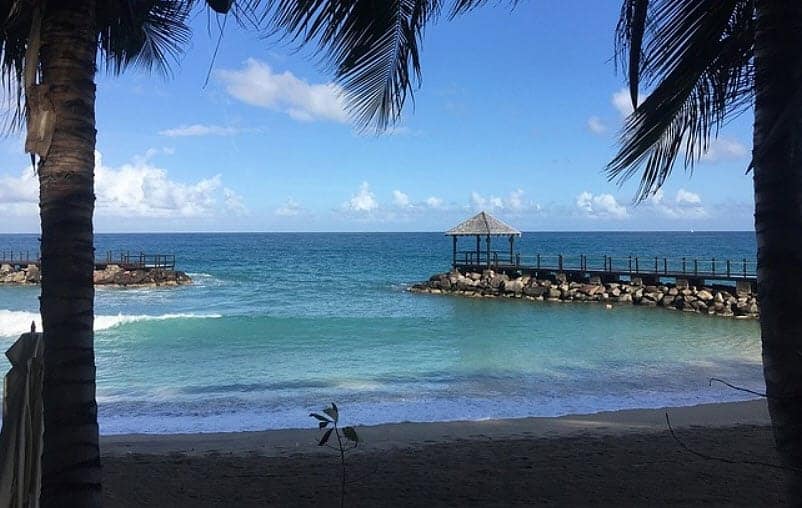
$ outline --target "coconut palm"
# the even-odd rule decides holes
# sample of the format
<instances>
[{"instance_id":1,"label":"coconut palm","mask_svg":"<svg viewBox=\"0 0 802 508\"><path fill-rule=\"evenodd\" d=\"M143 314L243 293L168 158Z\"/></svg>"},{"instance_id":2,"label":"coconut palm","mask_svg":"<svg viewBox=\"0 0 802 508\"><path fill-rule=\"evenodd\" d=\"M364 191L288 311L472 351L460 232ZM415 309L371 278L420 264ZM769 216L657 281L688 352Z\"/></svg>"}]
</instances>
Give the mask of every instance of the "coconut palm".
<instances>
[{"instance_id":1,"label":"coconut palm","mask_svg":"<svg viewBox=\"0 0 802 508\"><path fill-rule=\"evenodd\" d=\"M795 0L624 0L616 38L621 65L626 69L634 111L624 125L619 151L607 167L610 177L622 181L640 174L639 200L659 190L679 158L686 170L691 170L726 120L754 107L753 157L748 169L753 175L755 198L755 227L757 242L757 271L763 363L767 397L776 445L784 463L798 472L792 473L791 493L796 504L802 501L802 314L802 202L802 2ZM639 106L638 90L642 87L652 90Z\"/></svg>"},{"instance_id":2,"label":"coconut palm","mask_svg":"<svg viewBox=\"0 0 802 508\"><path fill-rule=\"evenodd\" d=\"M316 43L340 85L350 111L359 126L385 128L396 119L419 77L419 45L424 24L440 12L434 0L0 0L0 77L9 101L15 106L8 120L8 130L27 129L26 148L39 174L41 232L41 312L45 345L43 478L41 496L42 506L97 506L101 504L101 473L99 453L93 341L93 240L95 120L95 77L97 62L109 72L120 73L134 65L167 73L190 38L189 15L204 9L236 18L242 26L287 35L299 44ZM474 1L456 0L453 14L473 8Z\"/></svg>"}]
</instances>

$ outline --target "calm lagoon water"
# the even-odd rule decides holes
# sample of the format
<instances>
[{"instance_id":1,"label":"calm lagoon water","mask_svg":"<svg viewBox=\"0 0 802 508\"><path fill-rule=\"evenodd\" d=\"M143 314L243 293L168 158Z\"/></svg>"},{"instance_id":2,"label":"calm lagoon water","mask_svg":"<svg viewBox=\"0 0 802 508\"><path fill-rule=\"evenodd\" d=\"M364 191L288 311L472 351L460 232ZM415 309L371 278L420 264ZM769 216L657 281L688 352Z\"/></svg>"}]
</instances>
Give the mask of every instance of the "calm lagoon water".
<instances>
[{"instance_id":1,"label":"calm lagoon water","mask_svg":"<svg viewBox=\"0 0 802 508\"><path fill-rule=\"evenodd\" d=\"M450 267L451 243L440 233L303 234L187 234L97 235L97 251L116 250L176 253L179 268L191 274L196 283L188 287L134 289L98 288L96 302L96 346L101 432L106 434L136 432L164 433L248 430L310 426L308 412L336 400L352 424L555 415L745 399L745 394L707 383L712 375L755 389L763 389L758 323L624 306L605 311L602 305L480 300L406 293L404 287ZM520 248L521 254L597 254L654 256L755 257L754 233L524 233ZM38 287L0 287L0 347L6 348L38 318ZM2 248L37 249L35 235L0 235Z\"/></svg>"}]
</instances>

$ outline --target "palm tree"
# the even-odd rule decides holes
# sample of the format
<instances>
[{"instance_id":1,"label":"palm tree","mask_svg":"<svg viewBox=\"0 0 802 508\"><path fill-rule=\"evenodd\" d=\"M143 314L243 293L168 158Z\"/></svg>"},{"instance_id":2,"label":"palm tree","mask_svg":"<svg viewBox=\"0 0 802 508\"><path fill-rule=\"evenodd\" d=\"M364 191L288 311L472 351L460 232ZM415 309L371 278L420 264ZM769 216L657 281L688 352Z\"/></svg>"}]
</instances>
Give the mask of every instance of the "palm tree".
<instances>
[{"instance_id":1,"label":"palm tree","mask_svg":"<svg viewBox=\"0 0 802 508\"><path fill-rule=\"evenodd\" d=\"M755 227L757 243L757 285L761 307L760 318L764 375L775 441L782 460L791 470L790 492L795 505L802 500L802 4L797 0L624 0L617 32L617 51L628 78L634 111L624 126L619 151L607 167L609 176L623 181L640 172L639 200L659 189L680 157L686 170L691 170L725 121L754 107L753 159L748 169L753 175L755 198ZM638 106L638 91L641 84L652 91Z\"/></svg>"},{"instance_id":2,"label":"palm tree","mask_svg":"<svg viewBox=\"0 0 802 508\"><path fill-rule=\"evenodd\" d=\"M193 10L210 9L219 14L234 16L241 25L262 30L267 25L300 44L316 43L343 90L349 110L359 126L383 129L394 121L419 80L419 45L424 25L440 12L439 3L430 0L0 0L0 78L11 103L17 105L8 122L8 130L27 129L26 148L39 174L42 272L40 308L44 331L44 440L41 506L100 506L102 499L95 382L93 319L93 240L95 120L95 75L98 58L107 71L119 73L134 65L169 73L169 64L179 56L189 39L188 18ZM453 14L471 9L476 0L455 0Z\"/></svg>"}]
</instances>

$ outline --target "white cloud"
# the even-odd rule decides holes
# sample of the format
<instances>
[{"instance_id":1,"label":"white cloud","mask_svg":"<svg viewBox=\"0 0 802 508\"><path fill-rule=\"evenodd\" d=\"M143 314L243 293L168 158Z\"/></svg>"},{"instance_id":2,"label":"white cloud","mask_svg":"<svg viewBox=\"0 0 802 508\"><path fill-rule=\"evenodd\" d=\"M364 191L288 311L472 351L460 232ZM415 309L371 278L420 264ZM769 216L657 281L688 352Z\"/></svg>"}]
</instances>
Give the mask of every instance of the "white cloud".
<instances>
[{"instance_id":1,"label":"white cloud","mask_svg":"<svg viewBox=\"0 0 802 508\"><path fill-rule=\"evenodd\" d=\"M345 203L345 209L356 212L367 213L371 212L379 206L374 194L370 190L370 185L366 182L362 182L357 192L349 201Z\"/></svg>"},{"instance_id":2,"label":"white cloud","mask_svg":"<svg viewBox=\"0 0 802 508\"><path fill-rule=\"evenodd\" d=\"M101 153L95 152L95 182L96 206L99 215L113 216L164 217L201 217L235 213L240 214L246 212L242 198L232 190L222 186L222 177L218 175L191 183L185 183L172 180L168 177L167 171L154 165L145 158L134 158L133 162L114 168L103 165Z\"/></svg>"},{"instance_id":3,"label":"white cloud","mask_svg":"<svg viewBox=\"0 0 802 508\"><path fill-rule=\"evenodd\" d=\"M95 151L95 182L96 210L99 217L206 217L225 214L244 214L246 210L242 197L231 189L222 186L222 177L218 175L191 183L178 182L170 179L166 170L153 165L149 159L159 151L150 150L141 156L133 157L131 162L116 168L103 165L101 153ZM0 177L0 210L17 215L32 215L36 213L38 200L38 181L30 167L23 169L19 177L7 176Z\"/></svg>"},{"instance_id":4,"label":"white cloud","mask_svg":"<svg viewBox=\"0 0 802 508\"><path fill-rule=\"evenodd\" d=\"M237 70L220 70L215 74L224 84L227 92L234 97L248 104L282 112L299 121L325 120L348 123L349 118L345 110L341 88L332 83L312 84L295 76L291 72L275 73L267 63L252 58L246 60L244 68Z\"/></svg>"},{"instance_id":5,"label":"white cloud","mask_svg":"<svg viewBox=\"0 0 802 508\"><path fill-rule=\"evenodd\" d=\"M524 201L524 191L521 189L516 189L509 194L506 198L493 195L488 196L484 196L475 191L471 193L470 200L470 208L477 210L481 210L498 211L502 210L515 212L519 212L531 209L539 210L540 206L530 202Z\"/></svg>"},{"instance_id":6,"label":"white cloud","mask_svg":"<svg viewBox=\"0 0 802 508\"><path fill-rule=\"evenodd\" d=\"M736 140L722 137L712 140L706 152L702 155L701 160L713 163L730 160L735 160L742 159L748 155L748 148Z\"/></svg>"},{"instance_id":7,"label":"white cloud","mask_svg":"<svg viewBox=\"0 0 802 508\"><path fill-rule=\"evenodd\" d=\"M587 128L593 133L599 135L603 134L607 131L607 127L604 123L599 117L595 116L590 116L587 121Z\"/></svg>"},{"instance_id":8,"label":"white cloud","mask_svg":"<svg viewBox=\"0 0 802 508\"><path fill-rule=\"evenodd\" d=\"M247 209L244 203L243 197L231 189L229 188L223 188L223 200L228 211L238 215L243 215L247 213Z\"/></svg>"},{"instance_id":9,"label":"white cloud","mask_svg":"<svg viewBox=\"0 0 802 508\"><path fill-rule=\"evenodd\" d=\"M159 135L170 137L219 136L231 136L240 133L242 129L228 126L197 124L185 125L175 128L159 131Z\"/></svg>"},{"instance_id":10,"label":"white cloud","mask_svg":"<svg viewBox=\"0 0 802 508\"><path fill-rule=\"evenodd\" d=\"M628 217L628 212L625 206L618 203L614 196L610 194L604 194L594 195L586 191L580 194L576 199L576 206L586 215L593 218L603 218L622 219Z\"/></svg>"},{"instance_id":11,"label":"white cloud","mask_svg":"<svg viewBox=\"0 0 802 508\"><path fill-rule=\"evenodd\" d=\"M523 200L524 191L521 189L517 189L511 192L507 200L507 207L513 210L521 210L526 206Z\"/></svg>"},{"instance_id":12,"label":"white cloud","mask_svg":"<svg viewBox=\"0 0 802 508\"><path fill-rule=\"evenodd\" d=\"M433 208L440 208L443 204L443 199L438 197L432 196L428 198L427 198L425 202L428 207Z\"/></svg>"},{"instance_id":13,"label":"white cloud","mask_svg":"<svg viewBox=\"0 0 802 508\"><path fill-rule=\"evenodd\" d=\"M650 209L658 215L670 219L688 219L693 218L697 219L709 216L702 203L701 197L697 194L681 188L677 192L673 201L666 200L662 189L658 189L657 192L648 198L645 204L646 210Z\"/></svg>"},{"instance_id":14,"label":"white cloud","mask_svg":"<svg viewBox=\"0 0 802 508\"><path fill-rule=\"evenodd\" d=\"M403 192L399 190L393 190L392 195L393 193L393 202L396 206L404 208L410 206L410 200L408 195Z\"/></svg>"},{"instance_id":15,"label":"white cloud","mask_svg":"<svg viewBox=\"0 0 802 508\"><path fill-rule=\"evenodd\" d=\"M613 94L612 99L612 104L622 117L627 117L634 111L629 91L628 89L623 88Z\"/></svg>"},{"instance_id":16,"label":"white cloud","mask_svg":"<svg viewBox=\"0 0 802 508\"><path fill-rule=\"evenodd\" d=\"M634 111L629 89L627 88L622 88L612 95L611 102L622 118L626 118ZM643 101L644 93L640 92L638 96L638 104L640 105Z\"/></svg>"},{"instance_id":17,"label":"white cloud","mask_svg":"<svg viewBox=\"0 0 802 508\"><path fill-rule=\"evenodd\" d=\"M296 201L291 197L281 206L274 211L275 215L283 217L292 217L297 216L304 212L303 207Z\"/></svg>"},{"instance_id":18,"label":"white cloud","mask_svg":"<svg viewBox=\"0 0 802 508\"><path fill-rule=\"evenodd\" d=\"M701 203L701 199L699 195L681 188L677 192L675 200L678 204L685 204L696 205Z\"/></svg>"},{"instance_id":19,"label":"white cloud","mask_svg":"<svg viewBox=\"0 0 802 508\"><path fill-rule=\"evenodd\" d=\"M18 177L4 175L0 177L0 203L7 204L34 203L38 203L38 179L31 166L26 166Z\"/></svg>"}]
</instances>

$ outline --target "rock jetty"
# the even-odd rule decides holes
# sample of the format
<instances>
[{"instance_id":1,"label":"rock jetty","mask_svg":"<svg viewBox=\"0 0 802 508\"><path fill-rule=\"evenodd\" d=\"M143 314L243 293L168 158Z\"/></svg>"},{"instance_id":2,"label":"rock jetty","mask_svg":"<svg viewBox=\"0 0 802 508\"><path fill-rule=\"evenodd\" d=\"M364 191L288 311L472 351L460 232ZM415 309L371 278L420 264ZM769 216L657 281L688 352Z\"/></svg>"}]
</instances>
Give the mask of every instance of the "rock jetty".
<instances>
[{"instance_id":1,"label":"rock jetty","mask_svg":"<svg viewBox=\"0 0 802 508\"><path fill-rule=\"evenodd\" d=\"M564 274L557 274L551 279L539 279L528 275L499 273L489 269L481 273L475 272L461 273L457 270L432 276L427 282L410 286L409 291L419 293L460 295L465 297L512 298L536 301L583 302L597 302L610 305L621 304L655 307L725 317L745 319L755 319L759 317L759 307L756 296L747 291L739 291L732 287L717 286L713 287L695 287L679 279L676 284L661 283L652 285L637 277L632 277L632 281L604 282L598 277L591 277L585 281L568 281Z\"/></svg>"},{"instance_id":2,"label":"rock jetty","mask_svg":"<svg viewBox=\"0 0 802 508\"><path fill-rule=\"evenodd\" d=\"M190 277L182 271L150 268L128 270L117 264L107 264L102 270L96 269L93 275L94 285L101 285L131 287L166 286L175 286L188 284L192 282ZM0 267L0 284L12 284L16 285L37 284L42 280L39 266L35 264L30 264L24 267L14 266L3 263Z\"/></svg>"}]
</instances>

